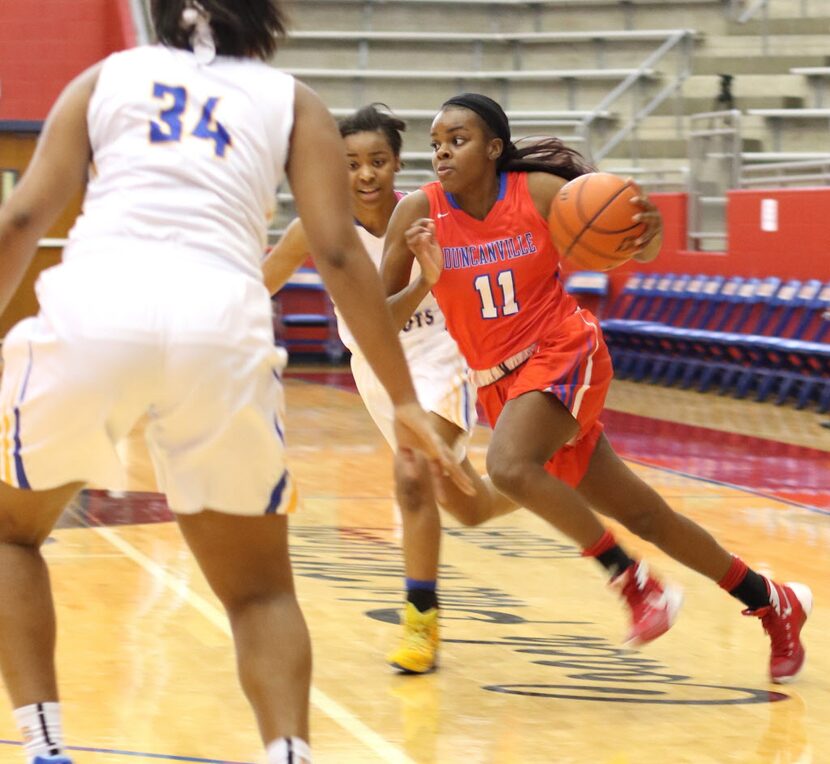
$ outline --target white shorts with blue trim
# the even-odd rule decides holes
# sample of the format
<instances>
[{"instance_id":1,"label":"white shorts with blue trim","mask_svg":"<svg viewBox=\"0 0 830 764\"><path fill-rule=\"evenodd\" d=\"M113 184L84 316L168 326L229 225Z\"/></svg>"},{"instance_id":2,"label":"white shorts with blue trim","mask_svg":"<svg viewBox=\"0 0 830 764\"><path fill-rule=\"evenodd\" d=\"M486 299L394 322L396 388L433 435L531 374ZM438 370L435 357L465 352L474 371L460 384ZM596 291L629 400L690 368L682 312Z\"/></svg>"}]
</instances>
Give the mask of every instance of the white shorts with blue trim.
<instances>
[{"instance_id":1,"label":"white shorts with blue trim","mask_svg":"<svg viewBox=\"0 0 830 764\"><path fill-rule=\"evenodd\" d=\"M2 348L5 365L0 393L0 479L14 487L43 490L77 481L112 489L122 489L124 471L115 446L144 414L150 419L145 433L158 485L175 513L194 513L206 508L243 516L292 511L297 503L296 490L286 469L283 438L284 398L280 376L285 359L274 345L270 303L264 286L245 274L190 261L173 264L169 254L142 252L139 258L120 253L105 256L84 255L42 273L36 286L41 309L37 317L22 320L9 333Z\"/></svg>"},{"instance_id":2,"label":"white shorts with blue trim","mask_svg":"<svg viewBox=\"0 0 830 764\"><path fill-rule=\"evenodd\" d=\"M455 453L459 462L464 459L468 442L477 419L476 408L476 390L470 379L469 370L455 343L445 331L440 333L427 345L421 345L407 353L407 359L419 403L424 410L434 413L457 426L462 432L454 445ZM357 389L371 417L392 449L396 449L394 430L394 408L385 390L364 357L356 352L351 359L351 368Z\"/></svg>"}]
</instances>

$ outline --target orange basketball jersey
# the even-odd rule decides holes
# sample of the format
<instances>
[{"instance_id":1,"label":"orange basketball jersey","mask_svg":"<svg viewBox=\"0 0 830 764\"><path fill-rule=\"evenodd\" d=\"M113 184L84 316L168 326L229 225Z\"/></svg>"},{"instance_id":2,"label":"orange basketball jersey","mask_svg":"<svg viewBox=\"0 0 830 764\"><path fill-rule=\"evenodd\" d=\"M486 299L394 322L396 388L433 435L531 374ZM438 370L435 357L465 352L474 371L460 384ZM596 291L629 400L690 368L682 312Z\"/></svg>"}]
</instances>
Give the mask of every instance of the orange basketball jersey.
<instances>
[{"instance_id":1,"label":"orange basketball jersey","mask_svg":"<svg viewBox=\"0 0 830 764\"><path fill-rule=\"evenodd\" d=\"M578 308L575 300L565 292L560 279L558 254L551 241L547 222L538 212L529 193L526 172L501 173L498 199L482 222L464 212L437 181L422 187L430 202L430 216L436 223L436 237L444 257L443 272L433 291L446 319L447 327L472 369L488 369L530 346Z\"/></svg>"}]
</instances>

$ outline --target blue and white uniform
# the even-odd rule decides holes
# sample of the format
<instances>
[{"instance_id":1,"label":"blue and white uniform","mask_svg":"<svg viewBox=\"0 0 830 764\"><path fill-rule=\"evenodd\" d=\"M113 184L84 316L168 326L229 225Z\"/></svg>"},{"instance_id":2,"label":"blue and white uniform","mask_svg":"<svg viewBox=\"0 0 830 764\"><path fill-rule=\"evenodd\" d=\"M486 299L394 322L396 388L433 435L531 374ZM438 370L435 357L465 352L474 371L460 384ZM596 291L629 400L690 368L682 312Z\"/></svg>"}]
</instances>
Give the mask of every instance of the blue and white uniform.
<instances>
[{"instance_id":1,"label":"blue and white uniform","mask_svg":"<svg viewBox=\"0 0 830 764\"><path fill-rule=\"evenodd\" d=\"M469 436L476 421L476 391L470 380L467 365L455 342L446 330L444 317L431 292L424 299L399 335L420 404L424 410L433 412L456 425L467 435L454 444L459 461L464 457ZM391 447L395 448L393 405L386 392L358 347L345 322L338 312L338 330L342 341L351 352L351 367L357 389L370 415ZM375 236L358 224L358 233L368 253L379 268L382 257L384 238ZM413 271L413 280L418 274L416 262Z\"/></svg>"},{"instance_id":2,"label":"blue and white uniform","mask_svg":"<svg viewBox=\"0 0 830 764\"><path fill-rule=\"evenodd\" d=\"M191 513L207 508L238 514L290 511L296 502L295 489L285 468L282 416L281 358L274 346L270 300L261 278L260 259L288 153L294 106L294 79L257 60L220 57L202 66L191 52L155 45L114 54L103 62L87 116L94 163L81 214L71 233L62 264L43 272L36 284L41 313L15 325L4 343L5 372L0 391L0 479L19 488L45 489L79 480L117 489L123 472L115 446L144 414L150 415L146 435L159 486L174 512Z\"/></svg>"}]
</instances>

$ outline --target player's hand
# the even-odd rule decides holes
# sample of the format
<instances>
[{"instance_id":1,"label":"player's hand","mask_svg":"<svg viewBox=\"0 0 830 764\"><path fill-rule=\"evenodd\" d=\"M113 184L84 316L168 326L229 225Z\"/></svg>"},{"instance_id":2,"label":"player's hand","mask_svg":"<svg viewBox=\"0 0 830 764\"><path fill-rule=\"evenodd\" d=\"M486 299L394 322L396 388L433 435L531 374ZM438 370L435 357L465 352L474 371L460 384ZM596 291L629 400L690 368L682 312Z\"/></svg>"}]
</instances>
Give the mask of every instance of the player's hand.
<instances>
[{"instance_id":1,"label":"player's hand","mask_svg":"<svg viewBox=\"0 0 830 764\"><path fill-rule=\"evenodd\" d=\"M447 477L463 492L468 495L474 495L475 491L472 482L459 463L455 460L449 447L434 431L424 410L416 403L397 405L394 410L394 425L398 451L402 458L404 469L409 472L409 477L417 477L419 471L415 452L422 452L429 462L432 474L432 480L439 502L447 500L442 485L442 478Z\"/></svg>"},{"instance_id":2,"label":"player's hand","mask_svg":"<svg viewBox=\"0 0 830 764\"><path fill-rule=\"evenodd\" d=\"M439 280L443 267L443 254L435 238L435 222L428 218L421 218L413 222L405 234L407 244L415 256L421 268L422 276L426 283L432 286Z\"/></svg>"},{"instance_id":3,"label":"player's hand","mask_svg":"<svg viewBox=\"0 0 830 764\"><path fill-rule=\"evenodd\" d=\"M633 216L634 223L642 223L646 224L646 230L635 242L636 250L632 256L634 259L645 262L653 259L657 256L662 240L662 217L656 206L651 202L646 194L629 178L636 192L630 201L642 210Z\"/></svg>"}]
</instances>

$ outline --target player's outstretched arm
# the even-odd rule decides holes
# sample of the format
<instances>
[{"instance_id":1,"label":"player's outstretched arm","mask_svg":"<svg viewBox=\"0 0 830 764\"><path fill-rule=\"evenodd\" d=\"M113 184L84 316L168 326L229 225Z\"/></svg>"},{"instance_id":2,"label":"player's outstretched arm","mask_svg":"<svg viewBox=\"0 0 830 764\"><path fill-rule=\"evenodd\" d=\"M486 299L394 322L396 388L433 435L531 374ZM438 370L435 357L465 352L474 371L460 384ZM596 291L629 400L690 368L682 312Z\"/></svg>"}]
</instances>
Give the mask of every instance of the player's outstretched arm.
<instances>
[{"instance_id":1,"label":"player's outstretched arm","mask_svg":"<svg viewBox=\"0 0 830 764\"><path fill-rule=\"evenodd\" d=\"M343 143L332 117L320 99L312 90L298 82L295 86L295 115L287 172L311 253L320 275L376 375L386 389L395 407L398 444L401 451L420 450L430 458L435 471L448 473L459 486L468 491L473 491L468 478L454 460L448 448L433 431L424 412L418 405L409 371L386 302L377 270L362 245L353 224Z\"/></svg>"},{"instance_id":2,"label":"player's outstretched arm","mask_svg":"<svg viewBox=\"0 0 830 764\"><path fill-rule=\"evenodd\" d=\"M299 218L295 218L287 227L280 239L268 253L262 263L262 269L265 285L271 295L275 294L284 286L294 273L310 255L308 244L302 222Z\"/></svg>"},{"instance_id":3,"label":"player's outstretched arm","mask_svg":"<svg viewBox=\"0 0 830 764\"><path fill-rule=\"evenodd\" d=\"M88 169L92 156L86 121L89 100L97 82L100 65L96 65L80 75L65 88L53 107L45 123L33 157L26 171L7 202L0 209L0 314L8 306L35 254L39 240L44 236L68 203L85 189Z\"/></svg>"},{"instance_id":4,"label":"player's outstretched arm","mask_svg":"<svg viewBox=\"0 0 830 764\"><path fill-rule=\"evenodd\" d=\"M407 196L398 203L390 219L385 237L383 258L381 264L381 276L388 296L387 301L396 328L402 328L417 309L423 299L429 292L433 283L426 278L422 267L420 278L410 281L414 256L407 242L406 233L414 221L429 214L429 202L424 192L419 190Z\"/></svg>"}]
</instances>

